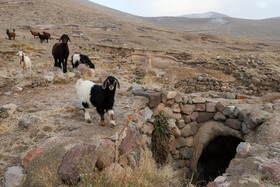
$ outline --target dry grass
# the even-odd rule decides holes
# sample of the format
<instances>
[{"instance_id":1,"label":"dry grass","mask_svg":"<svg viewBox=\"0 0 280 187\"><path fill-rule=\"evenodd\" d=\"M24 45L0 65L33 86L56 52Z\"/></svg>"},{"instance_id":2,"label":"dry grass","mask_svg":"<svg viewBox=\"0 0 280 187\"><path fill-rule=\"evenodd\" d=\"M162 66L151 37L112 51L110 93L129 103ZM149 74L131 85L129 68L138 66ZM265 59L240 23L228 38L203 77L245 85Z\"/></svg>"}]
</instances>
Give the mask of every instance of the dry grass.
<instances>
[{"instance_id":1,"label":"dry grass","mask_svg":"<svg viewBox=\"0 0 280 187\"><path fill-rule=\"evenodd\" d=\"M139 165L132 169L127 165L122 165L115 163L110 167L102 171L95 170L90 173L85 172L81 174L81 181L78 186L91 186L102 187L106 186L117 187L140 187L138 186L149 187L158 186L165 187L174 186L178 187L183 186L183 180L179 176L178 172L174 171L174 170L170 164L160 168L158 168L156 162L152 157L150 152L146 149L141 152Z\"/></svg>"}]
</instances>

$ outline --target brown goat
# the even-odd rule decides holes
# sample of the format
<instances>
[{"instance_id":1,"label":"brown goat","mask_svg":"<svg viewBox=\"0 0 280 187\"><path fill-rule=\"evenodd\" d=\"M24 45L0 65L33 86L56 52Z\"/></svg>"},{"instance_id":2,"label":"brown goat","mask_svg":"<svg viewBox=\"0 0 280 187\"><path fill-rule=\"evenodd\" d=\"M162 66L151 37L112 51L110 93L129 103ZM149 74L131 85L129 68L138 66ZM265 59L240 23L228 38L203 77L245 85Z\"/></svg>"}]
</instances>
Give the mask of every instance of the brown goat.
<instances>
[{"instance_id":1,"label":"brown goat","mask_svg":"<svg viewBox=\"0 0 280 187\"><path fill-rule=\"evenodd\" d=\"M31 33L34 37L35 39L35 36L39 36L40 32L38 32L30 30Z\"/></svg>"},{"instance_id":2,"label":"brown goat","mask_svg":"<svg viewBox=\"0 0 280 187\"><path fill-rule=\"evenodd\" d=\"M47 32L46 32L43 31L43 35L49 36L48 37L50 40L51 34Z\"/></svg>"},{"instance_id":3,"label":"brown goat","mask_svg":"<svg viewBox=\"0 0 280 187\"><path fill-rule=\"evenodd\" d=\"M13 28L13 32L11 32L8 30L6 30L6 34L8 35L9 39L10 41L12 37L15 41L15 35L16 37L15 31Z\"/></svg>"}]
</instances>

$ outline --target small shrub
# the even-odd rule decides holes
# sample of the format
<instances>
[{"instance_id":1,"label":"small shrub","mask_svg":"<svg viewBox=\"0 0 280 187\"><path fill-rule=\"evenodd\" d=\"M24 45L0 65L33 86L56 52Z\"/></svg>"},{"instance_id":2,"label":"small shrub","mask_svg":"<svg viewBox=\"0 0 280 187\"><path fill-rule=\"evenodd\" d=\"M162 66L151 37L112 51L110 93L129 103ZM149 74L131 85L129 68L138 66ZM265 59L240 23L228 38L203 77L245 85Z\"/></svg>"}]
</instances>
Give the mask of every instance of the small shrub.
<instances>
[{"instance_id":1,"label":"small shrub","mask_svg":"<svg viewBox=\"0 0 280 187\"><path fill-rule=\"evenodd\" d=\"M169 145L168 147L170 132L168 125L167 119L164 115L162 110L159 114L154 116L155 121L154 122L154 129L152 133L152 150L153 156L158 164L161 166L167 163L168 159L169 151Z\"/></svg>"}]
</instances>

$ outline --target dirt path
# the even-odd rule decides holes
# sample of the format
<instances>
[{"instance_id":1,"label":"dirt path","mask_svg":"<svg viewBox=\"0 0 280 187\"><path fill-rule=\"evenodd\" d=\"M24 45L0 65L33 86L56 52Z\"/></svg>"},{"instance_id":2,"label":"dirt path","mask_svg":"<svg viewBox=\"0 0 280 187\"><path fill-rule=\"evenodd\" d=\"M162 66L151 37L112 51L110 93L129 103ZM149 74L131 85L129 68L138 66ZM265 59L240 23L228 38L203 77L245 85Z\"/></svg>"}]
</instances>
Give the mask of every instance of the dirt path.
<instances>
[{"instance_id":1,"label":"dirt path","mask_svg":"<svg viewBox=\"0 0 280 187\"><path fill-rule=\"evenodd\" d=\"M74 83L69 84L55 84L48 87L40 87L24 90L24 92L10 96L3 96L0 100L0 105L12 103L16 104L18 107L17 111L10 117L6 118L1 121L0 132L0 178L2 178L6 168L14 165L18 165L26 152L36 147L44 148L44 146L50 141L62 137L82 137L85 141L88 139L97 138L101 136L111 137L122 128L126 121L127 116L132 112L133 97L122 96L117 90L114 109L116 118L117 127L112 128L108 125L103 127L98 124L99 116L94 108L90 112L93 122L89 124L85 122L83 112L79 107L79 103L75 88ZM20 120L32 120L31 124L26 124L26 129L19 125ZM93 134L94 131L97 137L89 137L89 134Z\"/></svg>"}]
</instances>

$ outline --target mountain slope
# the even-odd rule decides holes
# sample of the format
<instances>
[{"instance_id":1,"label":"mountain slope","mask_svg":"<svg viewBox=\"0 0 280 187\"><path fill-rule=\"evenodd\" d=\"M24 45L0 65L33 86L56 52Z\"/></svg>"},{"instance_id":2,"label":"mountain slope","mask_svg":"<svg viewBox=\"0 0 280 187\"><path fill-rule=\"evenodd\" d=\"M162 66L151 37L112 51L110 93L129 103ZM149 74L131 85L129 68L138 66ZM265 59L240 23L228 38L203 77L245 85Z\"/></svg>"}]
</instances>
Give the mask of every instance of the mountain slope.
<instances>
[{"instance_id":1,"label":"mountain slope","mask_svg":"<svg viewBox=\"0 0 280 187\"><path fill-rule=\"evenodd\" d=\"M230 17L228 16L227 15L215 12L205 12L207 13L197 14L186 14L179 17L192 18L217 18Z\"/></svg>"}]
</instances>

